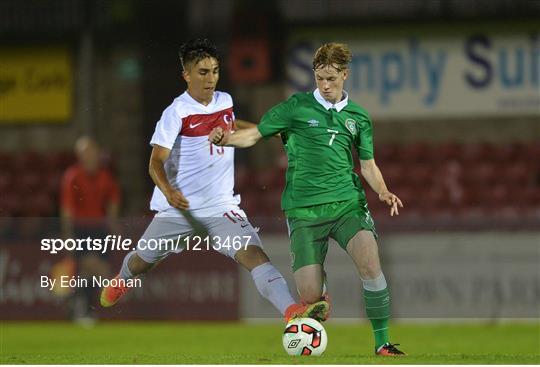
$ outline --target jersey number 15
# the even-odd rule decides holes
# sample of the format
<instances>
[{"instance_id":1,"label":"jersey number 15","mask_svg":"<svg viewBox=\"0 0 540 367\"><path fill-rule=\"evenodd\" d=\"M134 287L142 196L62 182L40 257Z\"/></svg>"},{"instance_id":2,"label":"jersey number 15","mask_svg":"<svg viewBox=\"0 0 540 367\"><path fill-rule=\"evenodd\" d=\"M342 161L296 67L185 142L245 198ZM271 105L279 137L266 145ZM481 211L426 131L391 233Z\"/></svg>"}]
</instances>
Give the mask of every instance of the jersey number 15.
<instances>
[{"instance_id":1,"label":"jersey number 15","mask_svg":"<svg viewBox=\"0 0 540 367\"><path fill-rule=\"evenodd\" d=\"M210 143L209 142L210 155L214 155L214 150L217 155L223 155L224 153L224 146L214 146L214 144Z\"/></svg>"}]
</instances>

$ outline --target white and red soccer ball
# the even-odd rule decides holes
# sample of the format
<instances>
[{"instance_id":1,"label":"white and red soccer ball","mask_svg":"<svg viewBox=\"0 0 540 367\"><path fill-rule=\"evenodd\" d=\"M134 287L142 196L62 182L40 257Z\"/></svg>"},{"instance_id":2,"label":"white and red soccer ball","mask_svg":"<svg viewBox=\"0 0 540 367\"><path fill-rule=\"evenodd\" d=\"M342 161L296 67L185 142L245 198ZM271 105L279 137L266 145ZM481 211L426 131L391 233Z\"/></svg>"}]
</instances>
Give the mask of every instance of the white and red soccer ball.
<instances>
[{"instance_id":1,"label":"white and red soccer ball","mask_svg":"<svg viewBox=\"0 0 540 367\"><path fill-rule=\"evenodd\" d=\"M316 320L309 318L292 319L286 326L283 336L283 347L289 355L310 355L319 356L325 351L328 339L326 331L322 325Z\"/></svg>"}]
</instances>

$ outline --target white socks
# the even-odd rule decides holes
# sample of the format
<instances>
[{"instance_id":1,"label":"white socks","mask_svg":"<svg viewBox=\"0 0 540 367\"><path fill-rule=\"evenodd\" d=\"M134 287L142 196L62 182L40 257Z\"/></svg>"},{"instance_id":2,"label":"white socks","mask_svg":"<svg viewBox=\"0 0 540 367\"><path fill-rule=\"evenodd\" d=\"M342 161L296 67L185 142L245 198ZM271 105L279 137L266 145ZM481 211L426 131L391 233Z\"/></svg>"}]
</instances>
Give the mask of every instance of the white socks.
<instances>
[{"instance_id":1,"label":"white socks","mask_svg":"<svg viewBox=\"0 0 540 367\"><path fill-rule=\"evenodd\" d=\"M363 284L363 288L366 290L375 292L383 290L387 288L387 283L383 273L381 272L379 276L377 278L373 279L361 279Z\"/></svg>"},{"instance_id":2,"label":"white socks","mask_svg":"<svg viewBox=\"0 0 540 367\"><path fill-rule=\"evenodd\" d=\"M119 278L126 280L130 279L134 276L133 275L129 269L128 265L129 259L130 259L132 255L136 253L136 251L132 251L126 255L123 261L123 263L119 273Z\"/></svg>"},{"instance_id":3,"label":"white socks","mask_svg":"<svg viewBox=\"0 0 540 367\"><path fill-rule=\"evenodd\" d=\"M270 301L279 311L283 315L285 314L285 310L291 305L296 303L292 297L286 282L280 272L269 262L268 262L254 268L251 273L257 289L262 296Z\"/></svg>"}]
</instances>

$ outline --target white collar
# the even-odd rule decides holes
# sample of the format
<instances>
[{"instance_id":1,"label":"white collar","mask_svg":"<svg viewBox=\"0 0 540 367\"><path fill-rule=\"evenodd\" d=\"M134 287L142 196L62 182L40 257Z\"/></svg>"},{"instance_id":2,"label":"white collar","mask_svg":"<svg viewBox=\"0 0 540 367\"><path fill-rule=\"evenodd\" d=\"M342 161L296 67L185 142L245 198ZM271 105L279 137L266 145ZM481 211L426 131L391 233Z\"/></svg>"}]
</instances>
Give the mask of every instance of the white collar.
<instances>
[{"instance_id":1,"label":"white collar","mask_svg":"<svg viewBox=\"0 0 540 367\"><path fill-rule=\"evenodd\" d=\"M315 98L326 110L331 110L329 109L334 108L339 112L344 108L345 108L348 103L348 93L345 91L343 91L344 97L341 101L335 104L333 104L325 100L320 93L319 89L317 88L313 93L313 94Z\"/></svg>"},{"instance_id":2,"label":"white collar","mask_svg":"<svg viewBox=\"0 0 540 367\"><path fill-rule=\"evenodd\" d=\"M205 105L200 102L196 100L191 96L187 90L183 93L183 94L190 104L196 105L202 108L208 109L209 108L216 102L216 91L214 91L212 98L212 99L208 105Z\"/></svg>"}]
</instances>

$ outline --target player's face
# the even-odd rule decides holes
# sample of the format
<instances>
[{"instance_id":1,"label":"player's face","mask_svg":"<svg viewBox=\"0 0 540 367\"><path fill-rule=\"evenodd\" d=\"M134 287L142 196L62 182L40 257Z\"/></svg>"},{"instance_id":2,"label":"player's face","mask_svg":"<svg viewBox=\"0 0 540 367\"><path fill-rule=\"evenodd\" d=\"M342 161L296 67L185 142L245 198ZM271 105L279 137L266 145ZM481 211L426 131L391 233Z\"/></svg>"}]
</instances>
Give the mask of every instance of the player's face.
<instances>
[{"instance_id":1,"label":"player's face","mask_svg":"<svg viewBox=\"0 0 540 367\"><path fill-rule=\"evenodd\" d=\"M314 71L316 84L323 98L327 101L334 104L338 102L342 99L344 82L348 76L348 69L338 70L337 65L332 66L328 65L319 68Z\"/></svg>"},{"instance_id":2,"label":"player's face","mask_svg":"<svg viewBox=\"0 0 540 367\"><path fill-rule=\"evenodd\" d=\"M188 91L191 96L198 101L204 104L209 104L212 100L213 96L219 77L219 63L215 58L207 57L194 64L190 64L186 66L186 70L183 72L183 76L188 86Z\"/></svg>"},{"instance_id":3,"label":"player's face","mask_svg":"<svg viewBox=\"0 0 540 367\"><path fill-rule=\"evenodd\" d=\"M76 152L78 157L79 161L86 170L90 172L93 172L97 170L99 166L99 158L100 154L99 152L99 148L96 143L90 140L86 140L78 144Z\"/></svg>"}]
</instances>

